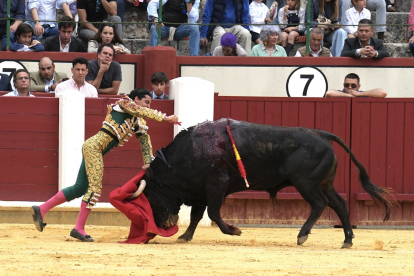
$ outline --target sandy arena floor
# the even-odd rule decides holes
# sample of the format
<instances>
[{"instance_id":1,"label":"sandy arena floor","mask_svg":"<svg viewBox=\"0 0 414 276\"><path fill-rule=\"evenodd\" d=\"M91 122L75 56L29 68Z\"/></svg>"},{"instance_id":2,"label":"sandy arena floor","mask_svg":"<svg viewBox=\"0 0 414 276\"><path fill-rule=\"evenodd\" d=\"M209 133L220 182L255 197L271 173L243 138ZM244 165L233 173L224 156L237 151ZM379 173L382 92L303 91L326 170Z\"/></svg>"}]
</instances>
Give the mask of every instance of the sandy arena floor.
<instances>
[{"instance_id":1,"label":"sandy arena floor","mask_svg":"<svg viewBox=\"0 0 414 276\"><path fill-rule=\"evenodd\" d=\"M340 249L344 237L342 229L313 229L308 241L302 246L296 246L297 228L241 228L244 233L240 237L223 235L217 227L199 227L192 242L186 244L176 243L176 239L185 229L181 228L177 235L169 238L157 237L146 245L117 244L126 239L129 227L87 226L88 234L95 238L96 243L84 243L76 241L68 235L73 226L65 225L48 225L43 233L36 231L33 225L0 224L0 275L167 275L191 276L198 275L352 275L414 275L414 230L390 230L356 229L353 249Z\"/></svg>"}]
</instances>

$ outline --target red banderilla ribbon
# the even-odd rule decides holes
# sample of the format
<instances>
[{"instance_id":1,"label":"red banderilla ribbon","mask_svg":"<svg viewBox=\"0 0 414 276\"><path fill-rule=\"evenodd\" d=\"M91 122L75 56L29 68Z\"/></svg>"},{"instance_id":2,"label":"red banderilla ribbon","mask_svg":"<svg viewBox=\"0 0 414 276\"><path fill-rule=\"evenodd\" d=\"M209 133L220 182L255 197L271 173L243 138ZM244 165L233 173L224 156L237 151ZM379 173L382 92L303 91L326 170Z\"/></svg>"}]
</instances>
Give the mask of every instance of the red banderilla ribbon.
<instances>
[{"instance_id":1,"label":"red banderilla ribbon","mask_svg":"<svg viewBox=\"0 0 414 276\"><path fill-rule=\"evenodd\" d=\"M237 163L240 174L244 179L246 184L246 187L249 188L249 184L247 180L246 173L244 166L237 149L232 135L230 130L229 126L226 126L227 132L231 141L236 158Z\"/></svg>"},{"instance_id":2,"label":"red banderilla ribbon","mask_svg":"<svg viewBox=\"0 0 414 276\"><path fill-rule=\"evenodd\" d=\"M177 125L181 126L182 122L177 122L173 124ZM184 127L181 127L185 130L188 131L188 129Z\"/></svg>"}]
</instances>

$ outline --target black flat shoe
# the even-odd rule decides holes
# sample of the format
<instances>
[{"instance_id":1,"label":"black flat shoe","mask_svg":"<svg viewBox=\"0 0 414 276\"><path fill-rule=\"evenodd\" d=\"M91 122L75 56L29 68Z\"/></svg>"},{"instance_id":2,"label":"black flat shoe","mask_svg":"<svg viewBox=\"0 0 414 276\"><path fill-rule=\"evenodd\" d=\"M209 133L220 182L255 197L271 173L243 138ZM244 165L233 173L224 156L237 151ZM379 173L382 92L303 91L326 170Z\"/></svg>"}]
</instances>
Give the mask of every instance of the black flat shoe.
<instances>
[{"instance_id":1,"label":"black flat shoe","mask_svg":"<svg viewBox=\"0 0 414 276\"><path fill-rule=\"evenodd\" d=\"M41 232L43 231L44 227L45 225L46 227L46 223L43 223L43 220L41 215L40 208L37 206L32 206L30 210L32 215L33 221L37 230Z\"/></svg>"},{"instance_id":2,"label":"black flat shoe","mask_svg":"<svg viewBox=\"0 0 414 276\"><path fill-rule=\"evenodd\" d=\"M77 229L72 229L70 233L70 236L79 240L83 242L94 242L94 240L91 236L87 235L83 235L76 230Z\"/></svg>"}]
</instances>

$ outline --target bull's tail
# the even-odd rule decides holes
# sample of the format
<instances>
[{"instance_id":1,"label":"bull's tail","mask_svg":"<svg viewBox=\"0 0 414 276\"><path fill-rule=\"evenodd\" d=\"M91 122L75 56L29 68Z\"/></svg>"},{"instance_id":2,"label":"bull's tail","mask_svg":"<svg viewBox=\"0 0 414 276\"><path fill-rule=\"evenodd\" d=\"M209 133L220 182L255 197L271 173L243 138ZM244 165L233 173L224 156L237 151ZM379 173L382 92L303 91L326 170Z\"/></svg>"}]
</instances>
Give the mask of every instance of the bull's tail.
<instances>
[{"instance_id":1,"label":"bull's tail","mask_svg":"<svg viewBox=\"0 0 414 276\"><path fill-rule=\"evenodd\" d=\"M390 190L386 188L380 187L371 182L366 170L362 164L357 160L349 148L343 140L337 136L333 134L328 132L322 131L325 137L326 137L330 140L335 142L341 146L349 155L351 159L358 168L360 172L359 173L359 180L364 190L377 202L383 207L385 211L385 215L383 220L384 222L388 220L390 215L390 209L391 201L385 196L392 196Z\"/></svg>"}]
</instances>

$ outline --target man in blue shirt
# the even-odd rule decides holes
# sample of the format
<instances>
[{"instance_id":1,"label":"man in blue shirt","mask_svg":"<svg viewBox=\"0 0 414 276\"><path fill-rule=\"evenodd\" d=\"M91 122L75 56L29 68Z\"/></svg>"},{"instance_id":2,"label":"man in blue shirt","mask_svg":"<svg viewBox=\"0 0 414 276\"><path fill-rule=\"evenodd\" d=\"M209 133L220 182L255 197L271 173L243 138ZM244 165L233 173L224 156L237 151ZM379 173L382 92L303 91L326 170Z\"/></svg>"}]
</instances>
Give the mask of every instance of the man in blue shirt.
<instances>
[{"instance_id":1,"label":"man in blue shirt","mask_svg":"<svg viewBox=\"0 0 414 276\"><path fill-rule=\"evenodd\" d=\"M200 45L207 45L208 39L212 39L211 50L213 50L218 46L220 46L221 36L227 32L233 33L237 37L238 43L246 52L249 56L251 49L251 35L249 31L250 18L249 17L249 0L207 0L204 10L202 22L207 24L212 23L220 23L223 25L202 25L200 31Z\"/></svg>"},{"instance_id":2,"label":"man in blue shirt","mask_svg":"<svg viewBox=\"0 0 414 276\"><path fill-rule=\"evenodd\" d=\"M15 0L10 2L10 16L11 18L15 18L17 20L11 20L10 25L10 33L16 31L18 26L25 20L25 0ZM7 18L7 1L0 1L0 18ZM0 20L0 39L4 37L3 36L7 34L7 21L5 20ZM4 38L3 43L4 43L8 40Z\"/></svg>"},{"instance_id":3,"label":"man in blue shirt","mask_svg":"<svg viewBox=\"0 0 414 276\"><path fill-rule=\"evenodd\" d=\"M360 79L358 75L354 73L349 73L351 74L346 75L343 86L344 86L342 90L329 90L327 91L325 96L328 97L363 97L382 98L386 97L387 93L385 90L378 88L366 91L361 91L359 90L361 86L360 81Z\"/></svg>"}]
</instances>

